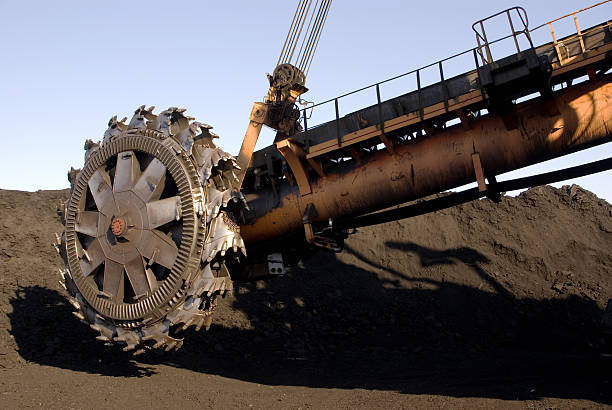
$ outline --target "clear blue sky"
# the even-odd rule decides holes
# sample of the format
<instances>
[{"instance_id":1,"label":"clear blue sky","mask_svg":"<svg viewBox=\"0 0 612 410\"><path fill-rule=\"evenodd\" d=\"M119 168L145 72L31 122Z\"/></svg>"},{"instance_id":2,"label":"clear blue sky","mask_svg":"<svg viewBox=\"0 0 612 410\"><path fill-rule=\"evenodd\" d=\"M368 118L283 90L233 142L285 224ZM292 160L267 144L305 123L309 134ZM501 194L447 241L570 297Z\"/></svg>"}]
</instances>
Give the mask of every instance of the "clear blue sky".
<instances>
[{"instance_id":1,"label":"clear blue sky","mask_svg":"<svg viewBox=\"0 0 612 410\"><path fill-rule=\"evenodd\" d=\"M0 1L1 27L0 108L5 124L0 129L2 160L0 164L0 188L26 190L67 188L66 172L71 166L82 167L84 139L100 140L110 117L116 115L130 117L140 104L154 105L160 110L172 106L183 107L200 121L213 125L225 150L236 154L240 146L252 103L263 98L268 86L265 73L273 70L298 1L187 1L171 3L159 1L137 2L113 1L96 2L76 1ZM334 0L308 79L306 100L320 101L416 68L474 46L471 24L478 19L517 4L527 8L531 27L591 4L597 0L559 0L491 1L477 0L414 2L395 0L360 1ZM578 183L612 202L611 171L581 179ZM557 168L610 156L611 148L609 144L576 157L562 158L552 165ZM608 4L580 17L582 26L587 27L611 18L612 6ZM264 133L260 147L272 143L271 133Z\"/></svg>"}]
</instances>

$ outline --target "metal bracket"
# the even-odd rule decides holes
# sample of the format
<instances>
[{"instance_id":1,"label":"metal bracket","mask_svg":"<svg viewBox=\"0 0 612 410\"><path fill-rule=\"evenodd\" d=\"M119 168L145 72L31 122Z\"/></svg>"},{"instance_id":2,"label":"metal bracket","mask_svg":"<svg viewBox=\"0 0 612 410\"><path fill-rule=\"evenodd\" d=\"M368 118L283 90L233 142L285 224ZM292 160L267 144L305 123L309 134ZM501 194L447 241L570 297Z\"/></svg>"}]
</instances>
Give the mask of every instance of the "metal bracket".
<instances>
[{"instance_id":1,"label":"metal bracket","mask_svg":"<svg viewBox=\"0 0 612 410\"><path fill-rule=\"evenodd\" d=\"M501 202L502 196L501 192L497 189L497 180L495 175L488 175L487 179L489 183L487 187L487 192L486 196L492 201L496 203L497 203Z\"/></svg>"},{"instance_id":2,"label":"metal bracket","mask_svg":"<svg viewBox=\"0 0 612 410\"><path fill-rule=\"evenodd\" d=\"M473 116L468 113L464 108L460 108L460 109L455 110L455 112L460 119L462 127L464 130L468 130L472 129L473 120Z\"/></svg>"},{"instance_id":3,"label":"metal bracket","mask_svg":"<svg viewBox=\"0 0 612 410\"><path fill-rule=\"evenodd\" d=\"M487 180L491 183L487 185L483 168L481 162L480 157L478 152L474 152L472 155L472 160L476 177L479 192L486 192L486 196L493 201L497 203L501 201L501 193L496 189L497 181L495 175L491 175L487 176Z\"/></svg>"},{"instance_id":4,"label":"metal bracket","mask_svg":"<svg viewBox=\"0 0 612 410\"><path fill-rule=\"evenodd\" d=\"M306 241L311 244L314 240L314 234L312 224L312 220L318 216L318 213L312 203L309 203L306 208L303 214L302 219L304 226Z\"/></svg>"},{"instance_id":5,"label":"metal bracket","mask_svg":"<svg viewBox=\"0 0 612 410\"><path fill-rule=\"evenodd\" d=\"M478 189L481 193L487 191L487 187L481 162L480 157L478 152L475 152L471 155L474 168L476 178L478 185Z\"/></svg>"},{"instance_id":6,"label":"metal bracket","mask_svg":"<svg viewBox=\"0 0 612 410\"><path fill-rule=\"evenodd\" d=\"M349 149L350 154L353 159L357 164L357 165L361 165L362 161L362 159L361 155L357 149L353 146L350 146Z\"/></svg>"},{"instance_id":7,"label":"metal bracket","mask_svg":"<svg viewBox=\"0 0 612 410\"><path fill-rule=\"evenodd\" d=\"M311 193L310 181L308 175L301 158L305 158L306 154L302 148L290 139L286 139L276 143L277 148L289 165L298 185L300 193L303 196Z\"/></svg>"},{"instance_id":8,"label":"metal bracket","mask_svg":"<svg viewBox=\"0 0 612 410\"><path fill-rule=\"evenodd\" d=\"M587 72L589 80L592 81L592 82L597 80L597 76L594 67L590 66L587 68Z\"/></svg>"},{"instance_id":9,"label":"metal bracket","mask_svg":"<svg viewBox=\"0 0 612 410\"><path fill-rule=\"evenodd\" d=\"M382 130L381 133L379 136L379 137L385 146L388 152L392 155L394 154L394 150L393 143Z\"/></svg>"}]
</instances>

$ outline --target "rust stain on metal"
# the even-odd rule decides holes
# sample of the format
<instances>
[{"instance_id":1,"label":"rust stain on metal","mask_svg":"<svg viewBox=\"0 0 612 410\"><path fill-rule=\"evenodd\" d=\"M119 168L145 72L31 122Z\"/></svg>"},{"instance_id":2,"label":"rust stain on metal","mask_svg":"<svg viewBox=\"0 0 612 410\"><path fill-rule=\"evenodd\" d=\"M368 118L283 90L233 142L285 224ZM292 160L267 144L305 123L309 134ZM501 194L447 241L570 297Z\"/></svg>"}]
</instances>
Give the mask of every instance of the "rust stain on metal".
<instances>
[{"instance_id":1,"label":"rust stain on metal","mask_svg":"<svg viewBox=\"0 0 612 410\"><path fill-rule=\"evenodd\" d=\"M363 166L349 166L341 173L329 173L327 182L313 181L310 201L321 211L318 220L365 213L469 183L474 180L474 165L472 159L474 141L487 172L493 175L563 155L567 152L611 140L605 122L612 118L612 85L605 79L596 83L588 82L557 92L553 98L561 113L552 117L540 111L541 103L538 99L518 104L515 110L520 125L518 129L506 130L501 117L493 114L471 121L471 129L456 127L409 145L399 145L394 148L396 153L401 156L410 153L414 158L411 164L406 164L406 172L410 172L412 184L398 187L392 179L392 175L398 175L397 162L385 152L373 153L368 162L368 169L377 172L363 172ZM302 229L295 193L289 191L284 197L280 208L262 210L253 224L243 226L242 233L247 243L261 241L289 232ZM335 203L334 192L351 192L352 205L349 214L341 213ZM418 180L414 175L416 167L420 170L436 170L436 173L420 172ZM548 139L551 133L563 133L564 138ZM558 130L560 123L564 124L563 131ZM273 219L277 223L271 228Z\"/></svg>"}]
</instances>

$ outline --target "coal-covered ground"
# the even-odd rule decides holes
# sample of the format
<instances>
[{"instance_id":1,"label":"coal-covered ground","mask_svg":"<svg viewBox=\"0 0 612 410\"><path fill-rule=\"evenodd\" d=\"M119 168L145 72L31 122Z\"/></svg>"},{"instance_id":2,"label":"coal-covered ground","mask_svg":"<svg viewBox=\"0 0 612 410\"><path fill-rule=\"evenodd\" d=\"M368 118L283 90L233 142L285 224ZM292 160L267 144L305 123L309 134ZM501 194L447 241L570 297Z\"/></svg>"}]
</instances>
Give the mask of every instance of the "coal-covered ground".
<instances>
[{"instance_id":1,"label":"coal-covered ground","mask_svg":"<svg viewBox=\"0 0 612 410\"><path fill-rule=\"evenodd\" d=\"M599 408L612 406L612 358L601 332L600 322L608 299L612 296L612 206L576 185L560 188L538 187L496 204L485 199L428 215L360 230L349 238L342 255L319 253L281 278L236 286L234 293L221 301L210 332L188 332L183 348L175 352L135 356L95 340L95 333L74 317L59 285L57 272L62 264L51 243L62 227L55 213L57 201L68 198L68 191L0 191L0 408L302 408Z\"/></svg>"}]
</instances>

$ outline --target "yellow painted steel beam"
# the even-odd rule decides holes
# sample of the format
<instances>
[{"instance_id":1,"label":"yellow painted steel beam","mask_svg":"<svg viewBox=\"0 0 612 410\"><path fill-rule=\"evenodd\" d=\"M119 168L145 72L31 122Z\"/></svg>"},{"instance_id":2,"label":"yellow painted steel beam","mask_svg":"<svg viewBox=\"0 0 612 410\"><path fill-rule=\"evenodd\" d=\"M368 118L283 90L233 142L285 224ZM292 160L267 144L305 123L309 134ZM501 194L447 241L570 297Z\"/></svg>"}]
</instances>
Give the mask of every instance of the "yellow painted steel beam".
<instances>
[{"instance_id":1,"label":"yellow painted steel beam","mask_svg":"<svg viewBox=\"0 0 612 410\"><path fill-rule=\"evenodd\" d=\"M268 117L269 107L266 103L255 102L250 115L249 122L241 148L237 158L237 163L240 168L238 175L238 181L236 187L240 188L242 184L252 157L255 147L263 125Z\"/></svg>"}]
</instances>

